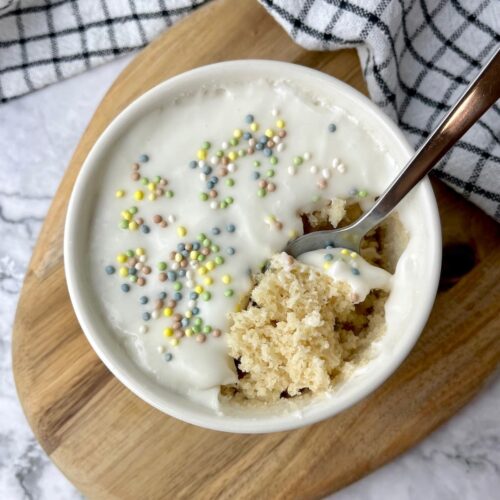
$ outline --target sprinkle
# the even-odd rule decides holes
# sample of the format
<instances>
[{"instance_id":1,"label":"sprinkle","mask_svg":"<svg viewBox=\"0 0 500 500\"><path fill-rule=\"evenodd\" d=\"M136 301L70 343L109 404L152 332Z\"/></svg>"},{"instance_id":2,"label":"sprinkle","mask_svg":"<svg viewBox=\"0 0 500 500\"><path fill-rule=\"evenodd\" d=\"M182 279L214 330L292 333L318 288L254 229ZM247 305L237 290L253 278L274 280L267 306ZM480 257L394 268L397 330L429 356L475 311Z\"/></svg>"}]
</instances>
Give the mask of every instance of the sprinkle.
<instances>
[{"instance_id":1,"label":"sprinkle","mask_svg":"<svg viewBox=\"0 0 500 500\"><path fill-rule=\"evenodd\" d=\"M276 165L278 163L278 159L274 156L273 155L270 159L270 163L273 165Z\"/></svg>"},{"instance_id":2,"label":"sprinkle","mask_svg":"<svg viewBox=\"0 0 500 500\"><path fill-rule=\"evenodd\" d=\"M242 137L243 133L241 129L235 129L233 132L233 137L237 139L240 139Z\"/></svg>"},{"instance_id":3,"label":"sprinkle","mask_svg":"<svg viewBox=\"0 0 500 500\"><path fill-rule=\"evenodd\" d=\"M197 151L197 158L200 160L205 160L207 157L207 151L203 149L201 149Z\"/></svg>"},{"instance_id":4,"label":"sprinkle","mask_svg":"<svg viewBox=\"0 0 500 500\"><path fill-rule=\"evenodd\" d=\"M338 172L342 174L345 173L346 169L347 168L343 165L345 164L340 163L337 167Z\"/></svg>"},{"instance_id":5,"label":"sprinkle","mask_svg":"<svg viewBox=\"0 0 500 500\"><path fill-rule=\"evenodd\" d=\"M327 187L327 183L326 179L320 179L317 183L317 187L320 189L325 189Z\"/></svg>"},{"instance_id":6,"label":"sprinkle","mask_svg":"<svg viewBox=\"0 0 500 500\"><path fill-rule=\"evenodd\" d=\"M213 227L211 231L213 235L219 235L221 231L220 230L218 227Z\"/></svg>"},{"instance_id":7,"label":"sprinkle","mask_svg":"<svg viewBox=\"0 0 500 500\"><path fill-rule=\"evenodd\" d=\"M143 163L147 163L149 160L150 159L148 155L146 154L141 154L139 157L139 162Z\"/></svg>"},{"instance_id":8,"label":"sprinkle","mask_svg":"<svg viewBox=\"0 0 500 500\"><path fill-rule=\"evenodd\" d=\"M177 273L174 271L169 271L167 274L169 281L175 282L177 278Z\"/></svg>"},{"instance_id":9,"label":"sprinkle","mask_svg":"<svg viewBox=\"0 0 500 500\"><path fill-rule=\"evenodd\" d=\"M118 189L120 190L117 190L115 194L116 198L121 198L125 195L125 191L122 189Z\"/></svg>"},{"instance_id":10,"label":"sprinkle","mask_svg":"<svg viewBox=\"0 0 500 500\"><path fill-rule=\"evenodd\" d=\"M293 239L297 238L298 234L298 231L294 229L293 229L288 232L288 237L291 239Z\"/></svg>"},{"instance_id":11,"label":"sprinkle","mask_svg":"<svg viewBox=\"0 0 500 500\"><path fill-rule=\"evenodd\" d=\"M151 317L154 319L158 319L159 315L160 314L158 310L154 310L151 314Z\"/></svg>"},{"instance_id":12,"label":"sprinkle","mask_svg":"<svg viewBox=\"0 0 500 500\"><path fill-rule=\"evenodd\" d=\"M358 192L358 196L363 198L367 196L368 194L366 190L361 190L359 191Z\"/></svg>"},{"instance_id":13,"label":"sprinkle","mask_svg":"<svg viewBox=\"0 0 500 500\"><path fill-rule=\"evenodd\" d=\"M139 328L139 333L144 334L148 332L148 328L147 325L141 325Z\"/></svg>"},{"instance_id":14,"label":"sprinkle","mask_svg":"<svg viewBox=\"0 0 500 500\"><path fill-rule=\"evenodd\" d=\"M266 187L267 191L270 192L274 192L276 190L276 186L275 184L270 182Z\"/></svg>"},{"instance_id":15,"label":"sprinkle","mask_svg":"<svg viewBox=\"0 0 500 500\"><path fill-rule=\"evenodd\" d=\"M105 270L106 274L111 275L115 273L115 267L111 265L109 265L105 267Z\"/></svg>"},{"instance_id":16,"label":"sprinkle","mask_svg":"<svg viewBox=\"0 0 500 500\"><path fill-rule=\"evenodd\" d=\"M260 197L265 197L267 193L267 190L263 188L261 188L257 191L257 195Z\"/></svg>"},{"instance_id":17,"label":"sprinkle","mask_svg":"<svg viewBox=\"0 0 500 500\"><path fill-rule=\"evenodd\" d=\"M151 314L148 312L144 312L142 315L143 320L145 321L149 321L151 318Z\"/></svg>"},{"instance_id":18,"label":"sprinkle","mask_svg":"<svg viewBox=\"0 0 500 500\"><path fill-rule=\"evenodd\" d=\"M250 129L254 132L258 130L259 128L259 124L255 122L254 122L250 124Z\"/></svg>"},{"instance_id":19,"label":"sprinkle","mask_svg":"<svg viewBox=\"0 0 500 500\"><path fill-rule=\"evenodd\" d=\"M200 333L196 335L196 342L200 343L204 343L206 340L206 336Z\"/></svg>"},{"instance_id":20,"label":"sprinkle","mask_svg":"<svg viewBox=\"0 0 500 500\"><path fill-rule=\"evenodd\" d=\"M352 252L351 251L350 256L352 259L356 259L358 256L359 255L355 252Z\"/></svg>"},{"instance_id":21,"label":"sprinkle","mask_svg":"<svg viewBox=\"0 0 500 500\"><path fill-rule=\"evenodd\" d=\"M269 177L274 177L275 174L275 170L274 169L270 169L266 171L266 176Z\"/></svg>"},{"instance_id":22,"label":"sprinkle","mask_svg":"<svg viewBox=\"0 0 500 500\"><path fill-rule=\"evenodd\" d=\"M187 229L183 226L179 226L177 229L177 233L180 237L184 237L187 233Z\"/></svg>"},{"instance_id":23,"label":"sprinkle","mask_svg":"<svg viewBox=\"0 0 500 500\"><path fill-rule=\"evenodd\" d=\"M168 190L165 192L165 196L168 198L172 198L174 195L175 194L174 191L170 190Z\"/></svg>"},{"instance_id":24,"label":"sprinkle","mask_svg":"<svg viewBox=\"0 0 500 500\"><path fill-rule=\"evenodd\" d=\"M330 123L328 126L328 131L332 133L336 131L337 128L335 124L334 123Z\"/></svg>"},{"instance_id":25,"label":"sprinkle","mask_svg":"<svg viewBox=\"0 0 500 500\"><path fill-rule=\"evenodd\" d=\"M216 268L214 267L216 266L215 262L211 261L209 261L205 264L205 268L209 271L211 271Z\"/></svg>"},{"instance_id":26,"label":"sprinkle","mask_svg":"<svg viewBox=\"0 0 500 500\"><path fill-rule=\"evenodd\" d=\"M227 284L231 283L232 279L230 275L226 274L227 275L223 275L221 279L222 283Z\"/></svg>"},{"instance_id":27,"label":"sprinkle","mask_svg":"<svg viewBox=\"0 0 500 500\"><path fill-rule=\"evenodd\" d=\"M209 277L211 276L206 276L203 281L206 286L212 285L213 283L213 278Z\"/></svg>"},{"instance_id":28,"label":"sprinkle","mask_svg":"<svg viewBox=\"0 0 500 500\"><path fill-rule=\"evenodd\" d=\"M224 296L227 297L232 297L234 295L234 291L231 289L226 289L224 293Z\"/></svg>"},{"instance_id":29,"label":"sprinkle","mask_svg":"<svg viewBox=\"0 0 500 500\"><path fill-rule=\"evenodd\" d=\"M124 220L123 220L119 223L119 227L122 229L128 229L129 224L128 221Z\"/></svg>"},{"instance_id":30,"label":"sprinkle","mask_svg":"<svg viewBox=\"0 0 500 500\"><path fill-rule=\"evenodd\" d=\"M360 271L356 268L351 268L351 271L353 275L360 275Z\"/></svg>"},{"instance_id":31,"label":"sprinkle","mask_svg":"<svg viewBox=\"0 0 500 500\"><path fill-rule=\"evenodd\" d=\"M141 296L139 299L140 304L145 305L143 304L147 304L149 300L147 296Z\"/></svg>"},{"instance_id":32,"label":"sprinkle","mask_svg":"<svg viewBox=\"0 0 500 500\"><path fill-rule=\"evenodd\" d=\"M143 225L145 224L141 225L141 231L146 234L148 234L150 231L150 227L147 225Z\"/></svg>"},{"instance_id":33,"label":"sprinkle","mask_svg":"<svg viewBox=\"0 0 500 500\"><path fill-rule=\"evenodd\" d=\"M227 186L231 187L234 186L235 182L234 179L230 178L227 178L225 182Z\"/></svg>"},{"instance_id":34,"label":"sprinkle","mask_svg":"<svg viewBox=\"0 0 500 500\"><path fill-rule=\"evenodd\" d=\"M271 129L266 129L265 133L263 134L268 138L272 138L274 134L273 130Z\"/></svg>"},{"instance_id":35,"label":"sprinkle","mask_svg":"<svg viewBox=\"0 0 500 500\"><path fill-rule=\"evenodd\" d=\"M321 172L322 177L325 179L329 179L331 177L331 173L329 169L327 168L323 168Z\"/></svg>"},{"instance_id":36,"label":"sprinkle","mask_svg":"<svg viewBox=\"0 0 500 500\"><path fill-rule=\"evenodd\" d=\"M302 164L303 162L303 158L299 156L295 156L293 159L293 164L296 166L298 166Z\"/></svg>"},{"instance_id":37,"label":"sprinkle","mask_svg":"<svg viewBox=\"0 0 500 500\"><path fill-rule=\"evenodd\" d=\"M164 358L166 362L170 362L173 358L173 355L171 353L167 352L164 354Z\"/></svg>"},{"instance_id":38,"label":"sprinkle","mask_svg":"<svg viewBox=\"0 0 500 500\"><path fill-rule=\"evenodd\" d=\"M161 354L163 354L165 351L165 347L161 345L160 344L157 348L157 351Z\"/></svg>"},{"instance_id":39,"label":"sprinkle","mask_svg":"<svg viewBox=\"0 0 500 500\"><path fill-rule=\"evenodd\" d=\"M130 288L130 286L129 285L125 283L126 284L121 284L121 290L126 293L129 292Z\"/></svg>"},{"instance_id":40,"label":"sprinkle","mask_svg":"<svg viewBox=\"0 0 500 500\"><path fill-rule=\"evenodd\" d=\"M167 219L168 223L174 223L176 221L176 217L173 215L171 214L167 216Z\"/></svg>"},{"instance_id":41,"label":"sprinkle","mask_svg":"<svg viewBox=\"0 0 500 500\"><path fill-rule=\"evenodd\" d=\"M358 190L355 188L353 188L349 190L349 195L352 196L356 196L358 194Z\"/></svg>"},{"instance_id":42,"label":"sprinkle","mask_svg":"<svg viewBox=\"0 0 500 500\"><path fill-rule=\"evenodd\" d=\"M149 179L147 177L143 177L142 179L141 177L141 184L145 186L149 183Z\"/></svg>"},{"instance_id":43,"label":"sprinkle","mask_svg":"<svg viewBox=\"0 0 500 500\"><path fill-rule=\"evenodd\" d=\"M209 301L211 298L212 297L210 292L206 291L201 294L201 296L202 300L207 301Z\"/></svg>"},{"instance_id":44,"label":"sprinkle","mask_svg":"<svg viewBox=\"0 0 500 500\"><path fill-rule=\"evenodd\" d=\"M280 119L276 121L276 126L281 129L285 127L285 121L281 119Z\"/></svg>"},{"instance_id":45,"label":"sprinkle","mask_svg":"<svg viewBox=\"0 0 500 500\"><path fill-rule=\"evenodd\" d=\"M198 166L198 162L195 160L191 160L188 164L191 169L196 169Z\"/></svg>"},{"instance_id":46,"label":"sprinkle","mask_svg":"<svg viewBox=\"0 0 500 500\"><path fill-rule=\"evenodd\" d=\"M346 249L342 249L340 253L343 255L349 255L349 250Z\"/></svg>"},{"instance_id":47,"label":"sprinkle","mask_svg":"<svg viewBox=\"0 0 500 500\"><path fill-rule=\"evenodd\" d=\"M178 346L179 344L179 339L177 338L173 338L170 340L170 344L174 347Z\"/></svg>"},{"instance_id":48,"label":"sprinkle","mask_svg":"<svg viewBox=\"0 0 500 500\"><path fill-rule=\"evenodd\" d=\"M163 271L167 269L167 263L162 261L157 264L157 266L158 270Z\"/></svg>"},{"instance_id":49,"label":"sprinkle","mask_svg":"<svg viewBox=\"0 0 500 500\"><path fill-rule=\"evenodd\" d=\"M294 176L296 174L297 170L295 166L291 165L292 166L289 166L287 170L289 175L292 176Z\"/></svg>"},{"instance_id":50,"label":"sprinkle","mask_svg":"<svg viewBox=\"0 0 500 500\"><path fill-rule=\"evenodd\" d=\"M165 307L163 311L164 316L168 317L172 316L173 312L172 308L168 307Z\"/></svg>"},{"instance_id":51,"label":"sprinkle","mask_svg":"<svg viewBox=\"0 0 500 500\"><path fill-rule=\"evenodd\" d=\"M218 265L222 265L225 261L223 257L221 256L216 256L215 259L215 263Z\"/></svg>"},{"instance_id":52,"label":"sprinkle","mask_svg":"<svg viewBox=\"0 0 500 500\"><path fill-rule=\"evenodd\" d=\"M226 253L229 255L234 255L235 253L235 249L232 247L227 247L226 249Z\"/></svg>"},{"instance_id":53,"label":"sprinkle","mask_svg":"<svg viewBox=\"0 0 500 500\"><path fill-rule=\"evenodd\" d=\"M136 190L134 194L134 198L139 201L143 199L144 197L144 192L141 190Z\"/></svg>"},{"instance_id":54,"label":"sprinkle","mask_svg":"<svg viewBox=\"0 0 500 500\"><path fill-rule=\"evenodd\" d=\"M226 230L230 233L231 233L235 232L236 228L237 227L233 224L229 224L226 226Z\"/></svg>"},{"instance_id":55,"label":"sprinkle","mask_svg":"<svg viewBox=\"0 0 500 500\"><path fill-rule=\"evenodd\" d=\"M324 262L323 264L323 268L326 270L330 269L331 265L332 266L331 262Z\"/></svg>"},{"instance_id":56,"label":"sprinkle","mask_svg":"<svg viewBox=\"0 0 500 500\"><path fill-rule=\"evenodd\" d=\"M303 155L303 159L306 160L306 161L311 159L312 158L312 154L309 152L305 152Z\"/></svg>"},{"instance_id":57,"label":"sprinkle","mask_svg":"<svg viewBox=\"0 0 500 500\"><path fill-rule=\"evenodd\" d=\"M119 275L122 277L127 277L129 273L129 271L127 267L121 267L119 270Z\"/></svg>"},{"instance_id":58,"label":"sprinkle","mask_svg":"<svg viewBox=\"0 0 500 500\"><path fill-rule=\"evenodd\" d=\"M310 173L312 174L316 174L318 171L318 167L316 165L312 165L310 168Z\"/></svg>"},{"instance_id":59,"label":"sprinkle","mask_svg":"<svg viewBox=\"0 0 500 500\"><path fill-rule=\"evenodd\" d=\"M323 257L325 261L332 261L333 259L333 255L331 254L325 254L324 257Z\"/></svg>"},{"instance_id":60,"label":"sprinkle","mask_svg":"<svg viewBox=\"0 0 500 500\"><path fill-rule=\"evenodd\" d=\"M279 115L279 110L277 108L273 108L271 112L272 116L276 117L277 116Z\"/></svg>"}]
</instances>

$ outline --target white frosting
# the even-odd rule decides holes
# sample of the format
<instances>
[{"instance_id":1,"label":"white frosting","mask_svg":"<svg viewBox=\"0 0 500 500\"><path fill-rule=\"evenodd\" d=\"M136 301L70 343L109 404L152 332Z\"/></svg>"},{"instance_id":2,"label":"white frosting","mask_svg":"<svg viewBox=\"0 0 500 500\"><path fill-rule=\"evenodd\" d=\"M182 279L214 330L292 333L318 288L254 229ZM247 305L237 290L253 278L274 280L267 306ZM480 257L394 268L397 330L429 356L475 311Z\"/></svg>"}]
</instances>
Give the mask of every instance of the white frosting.
<instances>
[{"instance_id":1,"label":"white frosting","mask_svg":"<svg viewBox=\"0 0 500 500\"><path fill-rule=\"evenodd\" d=\"M386 186L396 170L395 162L355 117L342 109L342 103L324 102L286 81L270 82L261 79L246 83L207 87L194 94L179 97L143 117L126 130L107 154L89 242L91 279L104 315L133 358L162 384L203 404L217 409L219 385L236 381L234 364L228 355L224 335L218 338L209 335L203 345L185 336L175 348L162 332L172 321L163 315L145 322L141 314L153 311L152 304L162 290L173 295L172 282L159 282L156 263L165 261L180 241L192 242L201 231L217 245L226 262L210 273L215 283L207 288L213 297L208 301L198 300L196 306L207 325L226 331L227 314L250 289L249 270L255 270L271 255L283 249L292 234L302 235L302 223L298 213L320 207L334 197L354 199L367 208ZM205 140L211 143L207 164L224 142L231 138L234 129L249 130L244 118L251 113L261 128L253 135L259 137L269 128L278 131L276 120L284 119L287 135L274 150L279 162L273 167L261 151L234 161L236 171L218 181L219 200L231 195L235 202L225 209L210 209L210 201L202 201L198 193L208 191L200 177L200 167L193 169L188 166ZM384 271L373 267L358 257L359 275L352 274L349 266L337 255L328 273L336 279L347 281L362 301L371 288L390 289L391 277ZM130 282L116 273L109 276L103 271L107 265L119 266L114 259L121 251L143 247L153 270L143 288L131 283L127 294L119 286ZM146 188L130 178L131 166L144 152L151 158L141 166L140 173L151 179L156 175L165 177L175 196L170 199L163 196L154 201L133 199L134 190ZM396 329L408 308L408 295L392 293L386 305L387 330ZM119 229L120 213L133 205L139 208L138 214L152 230L148 233ZM266 179L275 184L276 190L258 198L258 182L252 178L253 172L259 171L264 179L269 168L275 171L274 177ZM406 262L407 272L398 266L391 289L403 290L411 278L411 262ZM162 229L151 221L154 214L173 215L177 221ZM189 289L183 279L182 297L175 311L183 314L189 307ZM324 250L302 256L301 261L322 267ZM187 228L187 235L182 238L176 233L179 226ZM221 277L227 274L233 278L229 285L221 283ZM353 189L368 191L368 196L353 195ZM303 164L294 167L293 158L303 157ZM115 198L116 189L124 189L125 197ZM150 298L147 305L138 303L141 295ZM235 291L232 297L223 296L228 287ZM230 223L237 228L232 234L225 229ZM213 227L222 229L218 236L210 234ZM224 184L229 177L235 180L234 187ZM227 255L227 247L235 248L235 256ZM270 220L270 216L283 225L281 230ZM194 272L196 283L202 283L203 277ZM257 169L251 165L258 159L263 165ZM327 129L332 122L337 126L335 133ZM171 361L165 361L165 353L172 353ZM322 189L317 186L320 181L328 185ZM143 324L147 326L147 333L142 333Z\"/></svg>"}]
</instances>

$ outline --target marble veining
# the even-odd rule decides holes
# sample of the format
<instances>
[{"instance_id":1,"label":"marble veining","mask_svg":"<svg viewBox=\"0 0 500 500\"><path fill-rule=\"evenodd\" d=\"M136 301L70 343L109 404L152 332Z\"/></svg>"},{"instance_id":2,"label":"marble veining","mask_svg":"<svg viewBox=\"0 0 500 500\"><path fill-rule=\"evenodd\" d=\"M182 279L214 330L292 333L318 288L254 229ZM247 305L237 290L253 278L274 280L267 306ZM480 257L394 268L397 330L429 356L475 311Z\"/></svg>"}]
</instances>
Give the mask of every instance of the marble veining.
<instances>
[{"instance_id":1,"label":"marble veining","mask_svg":"<svg viewBox=\"0 0 500 500\"><path fill-rule=\"evenodd\" d=\"M15 310L24 274L45 215L74 148L101 97L130 58L124 58L0 107L0 405L0 499L71 500L83 498L49 460L34 438L18 402L11 371L11 333ZM372 499L399 500L495 499L500 488L500 374L496 374L473 401L452 419L417 446L367 477L330 497L334 500Z\"/></svg>"}]
</instances>

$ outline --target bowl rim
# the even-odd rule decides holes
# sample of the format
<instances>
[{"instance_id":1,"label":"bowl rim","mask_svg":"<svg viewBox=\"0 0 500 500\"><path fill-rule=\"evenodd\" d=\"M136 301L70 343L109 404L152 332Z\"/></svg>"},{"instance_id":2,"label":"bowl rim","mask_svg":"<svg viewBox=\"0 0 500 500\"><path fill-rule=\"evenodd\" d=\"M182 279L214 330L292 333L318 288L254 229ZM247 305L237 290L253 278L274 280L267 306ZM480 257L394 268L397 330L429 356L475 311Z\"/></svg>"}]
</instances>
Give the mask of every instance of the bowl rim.
<instances>
[{"instance_id":1,"label":"bowl rim","mask_svg":"<svg viewBox=\"0 0 500 500\"><path fill-rule=\"evenodd\" d=\"M247 72L250 68L277 71L292 79L294 75L319 80L354 100L383 125L393 138L398 148L410 157L415 152L393 121L365 96L347 84L323 72L289 62L255 59L226 61L198 67L165 80L138 97L128 105L110 122L92 147L81 166L69 200L64 229L64 269L70 298L79 323L89 343L100 359L119 381L141 399L164 413L188 423L214 430L239 433L262 433L291 430L318 422L341 412L359 402L385 382L396 370L408 355L420 336L431 312L437 290L441 265L441 228L436 200L428 178L424 179L418 188L426 209L425 216L428 220L430 252L433 257L429 263L429 275L431 279L428 285L429 292L422 300L420 307L422 312L418 324L413 324L402 349L395 355L391 355L390 362L356 393L341 404L334 404L335 398L330 399L331 403L313 412L308 412L300 418L291 413L271 417L247 418L198 412L181 404L161 398L129 373L120 361L119 356L105 345L93 323L90 312L86 310L85 299L79 285L77 263L74 255L79 240L77 226L78 216L85 199L85 187L89 178L99 166L99 162L94 161L113 141L113 132L128 123L129 117L165 94L195 77L213 77L219 70L244 68Z\"/></svg>"}]
</instances>

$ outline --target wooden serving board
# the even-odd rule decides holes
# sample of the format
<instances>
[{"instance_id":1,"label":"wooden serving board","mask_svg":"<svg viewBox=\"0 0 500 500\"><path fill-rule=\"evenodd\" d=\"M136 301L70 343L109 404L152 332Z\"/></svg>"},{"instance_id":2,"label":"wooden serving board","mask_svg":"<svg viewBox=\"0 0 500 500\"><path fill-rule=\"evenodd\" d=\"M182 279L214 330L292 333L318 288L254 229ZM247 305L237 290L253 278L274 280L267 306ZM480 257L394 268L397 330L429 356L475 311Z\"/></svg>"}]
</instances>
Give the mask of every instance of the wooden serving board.
<instances>
[{"instance_id":1,"label":"wooden serving board","mask_svg":"<svg viewBox=\"0 0 500 500\"><path fill-rule=\"evenodd\" d=\"M116 81L100 105L75 152L46 219L26 277L17 312L13 342L14 371L19 396L34 433L52 460L87 497L100 499L223 498L318 498L355 481L412 446L461 408L479 389L500 360L500 320L497 313L500 300L500 239L497 226L488 217L440 184L435 185L443 224L446 291L440 292L426 330L406 362L379 390L353 408L332 419L297 431L264 435L237 435L205 430L175 420L146 405L119 383L98 359L82 334L70 303L65 283L62 255L63 225L68 199L80 166L94 142L113 117L136 97L168 77L197 66L228 59L263 58L289 61L316 68L343 80L365 93L365 87L355 51L330 53L308 52L295 45L255 0L239 0L237 9L231 0L218 0L197 11L141 52Z\"/></svg>"}]
</instances>

